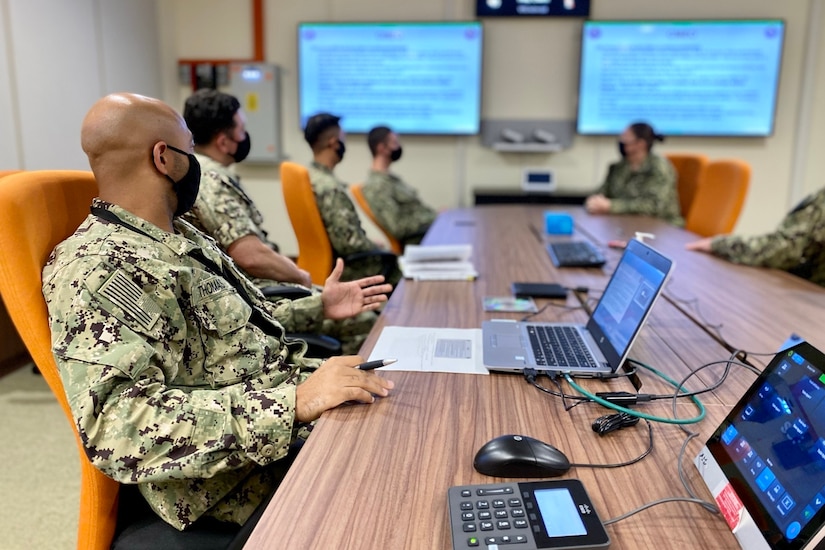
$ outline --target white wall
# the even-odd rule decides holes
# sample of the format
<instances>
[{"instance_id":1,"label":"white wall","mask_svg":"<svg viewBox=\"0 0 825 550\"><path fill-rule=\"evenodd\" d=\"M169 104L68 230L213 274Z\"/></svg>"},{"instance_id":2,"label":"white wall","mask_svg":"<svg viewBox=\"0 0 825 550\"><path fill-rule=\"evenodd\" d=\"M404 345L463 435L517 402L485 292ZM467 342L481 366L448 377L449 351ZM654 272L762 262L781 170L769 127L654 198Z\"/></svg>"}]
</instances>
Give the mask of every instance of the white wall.
<instances>
[{"instance_id":1,"label":"white wall","mask_svg":"<svg viewBox=\"0 0 825 550\"><path fill-rule=\"evenodd\" d=\"M36 169L59 168L88 169L88 164L79 144L80 125L87 110L96 100L107 93L127 90L157 97L161 92L161 76L157 32L156 0L0 0L0 72L8 77L0 81L0 169Z\"/></svg>"},{"instance_id":2,"label":"white wall","mask_svg":"<svg viewBox=\"0 0 825 550\"><path fill-rule=\"evenodd\" d=\"M0 136L0 170L17 168L22 166L17 134L18 124L18 115L15 109L15 100L14 91L9 84L14 77L9 51L11 44L11 35L9 31L7 7L5 3L0 2L0 74L7 75L0 84Z\"/></svg>"},{"instance_id":3,"label":"white wall","mask_svg":"<svg viewBox=\"0 0 825 550\"><path fill-rule=\"evenodd\" d=\"M812 14L816 16L809 24L818 32L817 39L817 48L814 53L812 81L813 86L809 93L811 94L812 110L807 113L802 113L803 118L807 117L809 125L808 141L800 153L804 160L801 168L802 172L800 176L802 180L800 194L808 194L825 186L825 102L816 99L825 97L825 0L816 0L813 4Z\"/></svg>"}]
</instances>

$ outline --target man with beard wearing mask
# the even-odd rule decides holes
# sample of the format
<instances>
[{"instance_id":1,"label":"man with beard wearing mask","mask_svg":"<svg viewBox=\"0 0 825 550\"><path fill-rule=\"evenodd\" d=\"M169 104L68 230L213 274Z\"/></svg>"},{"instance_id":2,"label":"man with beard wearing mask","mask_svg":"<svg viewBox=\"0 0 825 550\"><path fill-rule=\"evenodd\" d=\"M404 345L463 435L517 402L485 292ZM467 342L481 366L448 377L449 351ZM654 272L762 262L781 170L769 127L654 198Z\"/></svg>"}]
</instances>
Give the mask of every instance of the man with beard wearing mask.
<instances>
[{"instance_id":1,"label":"man with beard wearing mask","mask_svg":"<svg viewBox=\"0 0 825 550\"><path fill-rule=\"evenodd\" d=\"M402 155L402 148L396 133L386 126L380 126L372 129L367 136L367 142L374 159L371 169L363 189L364 196L379 223L404 246L408 244L418 244L437 216L437 212L422 202L415 189L389 170L390 164L399 160Z\"/></svg>"},{"instance_id":2,"label":"man with beard wearing mask","mask_svg":"<svg viewBox=\"0 0 825 550\"><path fill-rule=\"evenodd\" d=\"M80 140L100 189L91 213L74 234L56 247L43 271L43 293L48 306L53 351L78 431L91 463L121 484L135 485L152 510L170 526L163 540L171 546L178 530L197 530L207 522L243 525L283 478L295 446L307 436L311 423L325 411L351 400L372 403L375 395L386 396L394 384L374 373L353 368L363 360L357 356L329 358L326 362L304 358L305 342L285 339L283 327L272 317L271 305L210 238L179 217L193 205L201 179L190 132L181 117L162 101L131 94L114 94L97 101L84 118ZM363 297L367 308L378 306L386 297L380 294Z\"/></svg>"},{"instance_id":3,"label":"man with beard wearing mask","mask_svg":"<svg viewBox=\"0 0 825 550\"><path fill-rule=\"evenodd\" d=\"M339 123L340 117L327 113L319 113L309 118L303 134L313 153L313 160L308 170L318 207L333 249L337 256L345 257L352 254L377 250L376 244L366 235L355 207L347 192L346 185L337 179L333 172L335 166L343 160L346 150L344 133ZM354 264L345 265L343 280L348 280L380 273L382 269L381 259L375 257L369 257ZM402 276L397 266L393 266L391 273L387 277L387 282L394 286Z\"/></svg>"},{"instance_id":4,"label":"man with beard wearing mask","mask_svg":"<svg viewBox=\"0 0 825 550\"><path fill-rule=\"evenodd\" d=\"M334 271L336 276L323 287L313 286L308 273L280 253L276 244L268 240L267 232L262 227L263 217L253 201L242 187L240 179L230 166L245 160L251 146L251 138L245 127L246 116L238 100L234 96L211 89L201 89L186 100L183 115L195 141L195 155L202 168L200 192L193 208L184 216L196 227L214 238L222 248L260 289L285 283L299 284L311 290L311 296L296 299L273 297L276 318L288 332L319 333L334 337L341 341L343 353L357 353L378 317L375 311L363 311L357 306L341 312L341 307L352 298L348 288L354 284L366 286L364 279L342 284L337 278L341 272L340 268Z\"/></svg>"},{"instance_id":5,"label":"man with beard wearing mask","mask_svg":"<svg viewBox=\"0 0 825 550\"><path fill-rule=\"evenodd\" d=\"M676 226L684 226L679 204L675 170L668 160L651 152L654 141L663 141L664 137L656 133L648 123L638 122L627 127L620 135L618 145L622 160L610 165L606 179L596 194L586 198L585 207L590 214L641 214L660 218Z\"/></svg>"},{"instance_id":6,"label":"man with beard wearing mask","mask_svg":"<svg viewBox=\"0 0 825 550\"><path fill-rule=\"evenodd\" d=\"M298 283L308 287L312 286L309 274L299 268L288 258L280 254L278 245L268 239L266 231L262 228L263 216L242 187L240 178L231 166L244 160L251 149L251 138L245 127L246 116L238 100L234 96L211 89L200 89L186 100L183 115L195 141L195 155L204 174L214 170L219 176L218 185L210 186L202 182L198 199L186 219L214 238L242 269L252 276L284 282Z\"/></svg>"}]
</instances>

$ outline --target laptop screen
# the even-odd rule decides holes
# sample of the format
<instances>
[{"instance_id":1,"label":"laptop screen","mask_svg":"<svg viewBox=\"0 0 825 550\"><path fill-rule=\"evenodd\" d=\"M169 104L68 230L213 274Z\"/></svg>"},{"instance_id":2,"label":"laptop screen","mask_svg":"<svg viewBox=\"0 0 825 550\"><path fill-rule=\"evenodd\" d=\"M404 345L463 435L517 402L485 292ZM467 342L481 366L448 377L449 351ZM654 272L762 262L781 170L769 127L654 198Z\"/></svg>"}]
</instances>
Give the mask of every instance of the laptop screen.
<instances>
[{"instance_id":1,"label":"laptop screen","mask_svg":"<svg viewBox=\"0 0 825 550\"><path fill-rule=\"evenodd\" d=\"M801 343L777 355L750 388L709 440L707 446L738 496L753 518L772 548L801 548L825 522L825 393L825 356L808 343Z\"/></svg>"},{"instance_id":2,"label":"laptop screen","mask_svg":"<svg viewBox=\"0 0 825 550\"><path fill-rule=\"evenodd\" d=\"M648 246L635 239L629 242L621 259L605 289L599 302L592 314L587 326L610 365L615 369L620 365L659 294L660 294L673 262Z\"/></svg>"}]
</instances>

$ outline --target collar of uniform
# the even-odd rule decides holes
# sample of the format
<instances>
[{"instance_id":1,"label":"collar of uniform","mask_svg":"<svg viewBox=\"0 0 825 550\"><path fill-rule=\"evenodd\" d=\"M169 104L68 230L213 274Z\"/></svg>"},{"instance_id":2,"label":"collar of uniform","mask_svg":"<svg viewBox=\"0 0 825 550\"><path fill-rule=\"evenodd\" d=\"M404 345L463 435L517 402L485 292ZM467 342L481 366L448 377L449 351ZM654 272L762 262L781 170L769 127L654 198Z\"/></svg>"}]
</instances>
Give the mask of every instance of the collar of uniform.
<instances>
[{"instance_id":1,"label":"collar of uniform","mask_svg":"<svg viewBox=\"0 0 825 550\"><path fill-rule=\"evenodd\" d=\"M312 166L317 169L330 175L334 177L334 173L326 166L314 160L311 163Z\"/></svg>"},{"instance_id":2,"label":"collar of uniform","mask_svg":"<svg viewBox=\"0 0 825 550\"><path fill-rule=\"evenodd\" d=\"M648 154L640 165L638 169L633 170L628 160L624 157L619 163L626 165L628 170L637 173L644 172L648 172L652 170L652 159L654 155L652 153L648 153Z\"/></svg>"},{"instance_id":3,"label":"collar of uniform","mask_svg":"<svg viewBox=\"0 0 825 550\"><path fill-rule=\"evenodd\" d=\"M399 181L399 178L390 172L388 171L380 171L371 169L367 176L376 175L386 180L393 181L391 182Z\"/></svg>"},{"instance_id":4,"label":"collar of uniform","mask_svg":"<svg viewBox=\"0 0 825 550\"><path fill-rule=\"evenodd\" d=\"M240 187L240 178L235 171L231 170L228 166L225 166L208 156L201 153L196 152L195 156L200 164L202 173L205 173L211 171L217 172L222 179L226 178L230 184Z\"/></svg>"},{"instance_id":5,"label":"collar of uniform","mask_svg":"<svg viewBox=\"0 0 825 550\"><path fill-rule=\"evenodd\" d=\"M652 170L653 166L653 160L655 155L653 153L649 153L645 158L640 166L639 171L648 171Z\"/></svg>"},{"instance_id":6,"label":"collar of uniform","mask_svg":"<svg viewBox=\"0 0 825 550\"><path fill-rule=\"evenodd\" d=\"M190 229L194 231L194 227L178 218L174 219L174 227L180 231L182 224L185 231L180 234L174 234L163 230L158 227L118 206L96 198L93 202L92 206L104 209L109 211L116 215L122 221L139 229L144 232L156 241L164 245L178 255L184 255L189 251L199 247L187 238L188 234L191 234Z\"/></svg>"}]
</instances>

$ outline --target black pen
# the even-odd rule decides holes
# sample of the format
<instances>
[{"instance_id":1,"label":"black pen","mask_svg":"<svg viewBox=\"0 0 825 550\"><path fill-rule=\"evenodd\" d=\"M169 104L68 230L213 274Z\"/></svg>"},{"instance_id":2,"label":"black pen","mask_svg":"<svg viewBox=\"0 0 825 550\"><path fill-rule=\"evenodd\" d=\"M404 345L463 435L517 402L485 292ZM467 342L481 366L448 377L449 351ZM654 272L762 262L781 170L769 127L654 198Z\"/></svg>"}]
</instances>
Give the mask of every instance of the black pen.
<instances>
[{"instance_id":1,"label":"black pen","mask_svg":"<svg viewBox=\"0 0 825 550\"><path fill-rule=\"evenodd\" d=\"M370 361L357 365L355 368L362 370L372 370L380 367L389 365L397 362L397 359L385 359L381 360Z\"/></svg>"}]
</instances>

